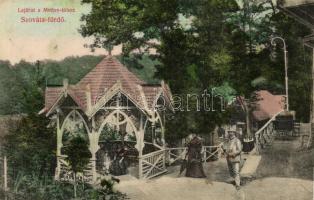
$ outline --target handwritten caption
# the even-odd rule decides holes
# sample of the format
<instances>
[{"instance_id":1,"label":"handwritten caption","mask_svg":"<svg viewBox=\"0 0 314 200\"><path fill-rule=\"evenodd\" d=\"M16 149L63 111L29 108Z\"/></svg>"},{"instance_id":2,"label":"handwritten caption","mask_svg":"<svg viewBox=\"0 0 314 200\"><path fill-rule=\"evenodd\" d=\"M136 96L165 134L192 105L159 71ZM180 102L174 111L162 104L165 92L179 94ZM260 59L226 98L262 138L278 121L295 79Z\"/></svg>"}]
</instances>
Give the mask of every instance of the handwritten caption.
<instances>
[{"instance_id":1,"label":"handwritten caption","mask_svg":"<svg viewBox=\"0 0 314 200\"><path fill-rule=\"evenodd\" d=\"M22 16L18 19L20 23L62 23L66 22L66 14L70 14L76 12L75 8L18 8L17 11ZM34 15L36 14L37 16Z\"/></svg>"}]
</instances>

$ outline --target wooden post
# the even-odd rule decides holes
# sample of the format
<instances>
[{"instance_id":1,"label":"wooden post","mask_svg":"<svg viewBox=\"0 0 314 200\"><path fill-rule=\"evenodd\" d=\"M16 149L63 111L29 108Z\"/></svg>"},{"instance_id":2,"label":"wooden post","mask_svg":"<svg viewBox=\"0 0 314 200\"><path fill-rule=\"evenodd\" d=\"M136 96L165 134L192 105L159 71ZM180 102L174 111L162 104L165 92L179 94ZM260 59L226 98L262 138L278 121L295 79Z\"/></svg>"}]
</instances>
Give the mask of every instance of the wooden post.
<instances>
[{"instance_id":1,"label":"wooden post","mask_svg":"<svg viewBox=\"0 0 314 200\"><path fill-rule=\"evenodd\" d=\"M137 142L139 154L139 179L142 179L143 177L143 168L142 164L143 164L142 160L143 150L143 142L142 140L144 137L145 136L141 134L144 134L144 126L143 119L143 115L142 113L140 117L139 138L136 139L140 141L137 141Z\"/></svg>"},{"instance_id":2,"label":"wooden post","mask_svg":"<svg viewBox=\"0 0 314 200\"><path fill-rule=\"evenodd\" d=\"M164 151L163 166L164 171L166 168L166 160L168 160L167 157L168 156L166 148L165 137L165 113L163 110L162 115L162 117L164 118L160 119L161 123L161 131L162 143Z\"/></svg>"},{"instance_id":3,"label":"wooden post","mask_svg":"<svg viewBox=\"0 0 314 200\"><path fill-rule=\"evenodd\" d=\"M207 153L206 148L205 146L204 146L202 146L203 155L203 159L205 163L206 161L207 154L206 156Z\"/></svg>"},{"instance_id":4,"label":"wooden post","mask_svg":"<svg viewBox=\"0 0 314 200\"><path fill-rule=\"evenodd\" d=\"M260 146L259 139L259 134L257 135L255 135L255 145L256 153L259 154L260 152L260 148L259 144Z\"/></svg>"},{"instance_id":5,"label":"wooden post","mask_svg":"<svg viewBox=\"0 0 314 200\"><path fill-rule=\"evenodd\" d=\"M8 185L7 170L7 158L8 157L4 156L4 160L3 164L4 170L4 191L7 191L8 189Z\"/></svg>"},{"instance_id":6,"label":"wooden post","mask_svg":"<svg viewBox=\"0 0 314 200\"><path fill-rule=\"evenodd\" d=\"M60 129L60 125L59 112L57 112L57 124L56 122L57 130L57 152L56 150L57 164L55 174L55 180L59 180L60 178L60 172L61 168L60 159L61 152L62 140L62 134Z\"/></svg>"},{"instance_id":7,"label":"wooden post","mask_svg":"<svg viewBox=\"0 0 314 200\"><path fill-rule=\"evenodd\" d=\"M98 144L99 140L99 136L96 130L95 118L93 116L91 119L92 126L92 130L90 135L89 133L89 149L92 155L91 161L92 163L92 167L91 171L92 175L92 179L93 183L96 183L98 177L97 174L96 167L96 163L97 157L96 159L96 154L99 149L99 145Z\"/></svg>"},{"instance_id":8,"label":"wooden post","mask_svg":"<svg viewBox=\"0 0 314 200\"><path fill-rule=\"evenodd\" d=\"M313 50L312 55L313 53L312 58L312 88L311 101L311 105L310 122L310 134L307 145L307 148L310 148L312 144L313 136L313 130L314 132L313 128L314 128L312 124L314 123L314 49L313 47L312 52Z\"/></svg>"}]
</instances>

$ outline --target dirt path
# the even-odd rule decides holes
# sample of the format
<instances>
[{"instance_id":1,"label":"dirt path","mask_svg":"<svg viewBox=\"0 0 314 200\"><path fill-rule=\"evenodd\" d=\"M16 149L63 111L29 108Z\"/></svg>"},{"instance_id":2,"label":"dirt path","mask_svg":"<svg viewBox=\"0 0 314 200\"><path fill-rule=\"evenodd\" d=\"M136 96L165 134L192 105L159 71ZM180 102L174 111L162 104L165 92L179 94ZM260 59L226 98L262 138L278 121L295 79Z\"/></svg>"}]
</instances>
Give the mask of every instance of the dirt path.
<instances>
[{"instance_id":1,"label":"dirt path","mask_svg":"<svg viewBox=\"0 0 314 200\"><path fill-rule=\"evenodd\" d=\"M229 177L226 164L224 159L214 162L210 162L204 167L207 175L207 179L199 179L187 178L182 175L178 176L178 169L174 167L169 169L169 174L147 181L141 181L133 179L132 181L122 181L117 187L117 189L128 194L131 199L138 200L231 200L314 200L313 191L313 151L303 152L296 152L297 141L275 141L272 147L263 151L261 161L256 172L256 178L252 180L244 179L244 184L238 192L233 185L229 183Z\"/></svg>"}]
</instances>

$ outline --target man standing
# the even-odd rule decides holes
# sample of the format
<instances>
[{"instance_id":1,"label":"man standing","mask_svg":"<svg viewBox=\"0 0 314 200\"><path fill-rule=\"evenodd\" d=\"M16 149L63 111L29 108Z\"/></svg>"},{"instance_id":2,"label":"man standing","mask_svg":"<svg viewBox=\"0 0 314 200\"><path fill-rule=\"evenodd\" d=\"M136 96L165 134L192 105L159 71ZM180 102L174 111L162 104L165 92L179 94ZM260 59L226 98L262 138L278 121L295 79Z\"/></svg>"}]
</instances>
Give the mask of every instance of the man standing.
<instances>
[{"instance_id":1,"label":"man standing","mask_svg":"<svg viewBox=\"0 0 314 200\"><path fill-rule=\"evenodd\" d=\"M228 139L229 139L226 144L223 148L226 155L227 162L230 175L235 181L236 189L239 190L240 188L240 164L241 158L242 146L241 142L236 136L236 132L234 131L228 131Z\"/></svg>"}]
</instances>

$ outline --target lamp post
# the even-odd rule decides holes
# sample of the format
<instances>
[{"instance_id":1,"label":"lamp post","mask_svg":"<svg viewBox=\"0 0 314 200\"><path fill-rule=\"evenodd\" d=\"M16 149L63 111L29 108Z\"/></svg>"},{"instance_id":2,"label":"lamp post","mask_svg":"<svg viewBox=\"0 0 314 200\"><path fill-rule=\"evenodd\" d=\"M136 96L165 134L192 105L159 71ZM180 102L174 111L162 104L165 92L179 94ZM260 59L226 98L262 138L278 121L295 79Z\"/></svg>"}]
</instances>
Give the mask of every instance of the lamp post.
<instances>
[{"instance_id":1,"label":"lamp post","mask_svg":"<svg viewBox=\"0 0 314 200\"><path fill-rule=\"evenodd\" d=\"M288 89L288 74L287 70L288 72L287 56L288 50L287 52L285 40L281 37L274 37L272 38L271 39L271 44L274 45L275 45L275 40L279 40L282 41L283 45L284 55L285 73L285 82L286 98L286 111L289 111L289 106Z\"/></svg>"}]
</instances>

